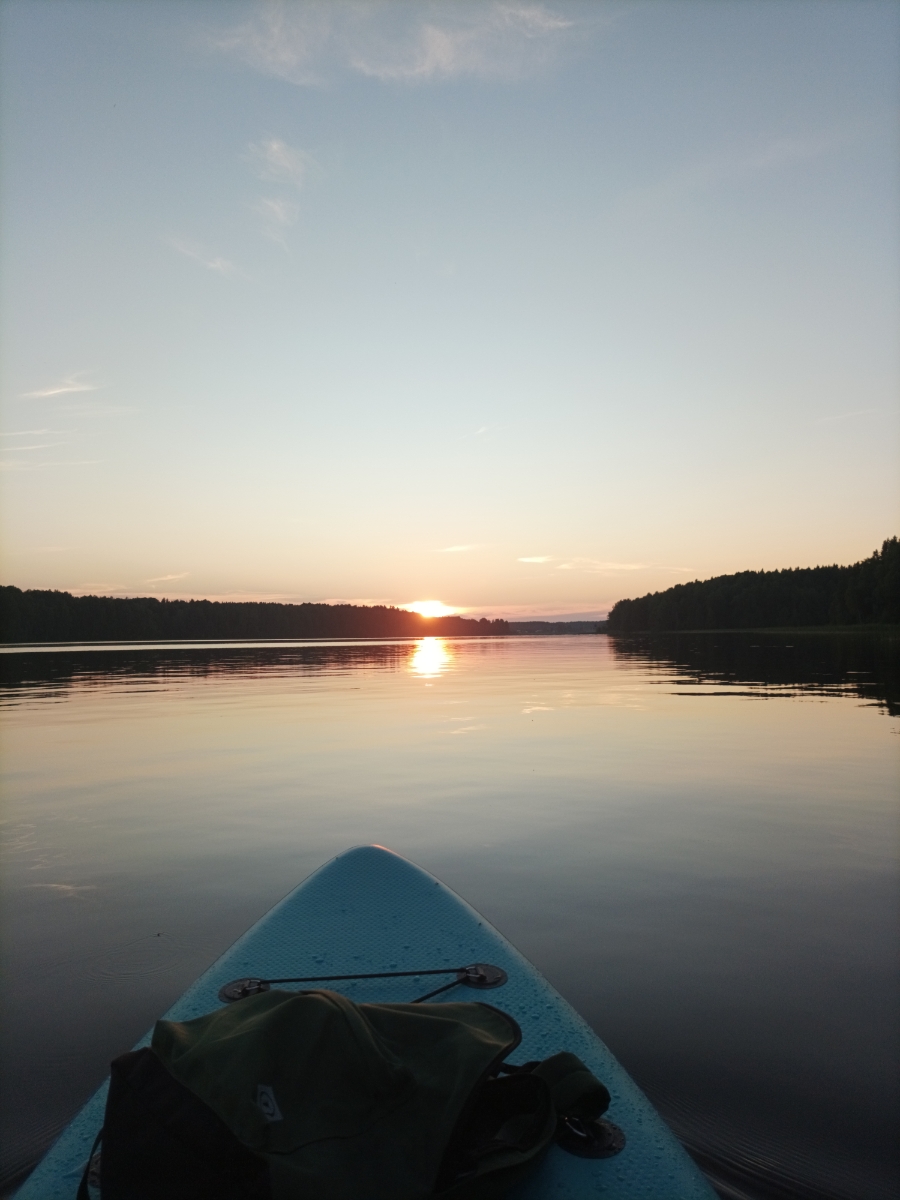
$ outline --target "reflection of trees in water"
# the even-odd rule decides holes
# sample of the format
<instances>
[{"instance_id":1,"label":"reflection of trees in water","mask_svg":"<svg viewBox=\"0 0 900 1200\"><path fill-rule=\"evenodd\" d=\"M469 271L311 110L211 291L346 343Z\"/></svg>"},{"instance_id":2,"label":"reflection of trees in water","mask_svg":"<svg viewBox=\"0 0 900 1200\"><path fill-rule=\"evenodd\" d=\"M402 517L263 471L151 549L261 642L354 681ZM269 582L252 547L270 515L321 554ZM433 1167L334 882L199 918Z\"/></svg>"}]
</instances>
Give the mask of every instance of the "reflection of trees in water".
<instances>
[{"instance_id":1,"label":"reflection of trees in water","mask_svg":"<svg viewBox=\"0 0 900 1200\"><path fill-rule=\"evenodd\" d=\"M856 696L883 706L893 715L900 715L900 633L797 631L789 633L731 633L711 632L614 635L608 639L616 660L680 674L677 686L715 683L748 685L758 694L787 695L791 689L807 694ZM415 669L423 642L414 640L401 642L278 646L135 647L97 651L85 649L0 654L0 705L20 702L26 694L62 697L75 688L160 686L180 679L345 674L362 669L394 671ZM467 661L510 650L513 643L506 639L464 640ZM597 639L585 638L585 653L597 646Z\"/></svg>"},{"instance_id":2,"label":"reflection of trees in water","mask_svg":"<svg viewBox=\"0 0 900 1200\"><path fill-rule=\"evenodd\" d=\"M159 684L169 680L196 678L343 674L364 668L402 670L416 650L417 641L399 643L276 647L255 646L170 648L128 648L98 651L76 650L35 653L0 654L0 703L13 703L25 692L39 692L44 698L56 691L60 696L74 688L106 687L125 684Z\"/></svg>"},{"instance_id":3,"label":"reflection of trees in water","mask_svg":"<svg viewBox=\"0 0 900 1200\"><path fill-rule=\"evenodd\" d=\"M73 689L157 686L181 679L227 677L292 677L308 675L347 674L361 669L419 671L423 645L438 646L440 662L436 670L426 669L425 674L444 672L463 645L468 661L500 653L508 643L507 637L464 638L460 639L430 638L399 641L316 644L270 645L251 644L215 645L123 646L119 648L81 648L0 653L0 706L18 703L27 695L62 698Z\"/></svg>"},{"instance_id":4,"label":"reflection of trees in water","mask_svg":"<svg viewBox=\"0 0 900 1200\"><path fill-rule=\"evenodd\" d=\"M871 632L835 633L799 630L786 633L732 633L712 632L611 635L610 642L616 660L681 672L684 677L675 682L680 685L719 683L749 685L763 695L766 688L781 696L793 689L804 694L856 696L884 706L891 715L900 715L900 633Z\"/></svg>"}]
</instances>

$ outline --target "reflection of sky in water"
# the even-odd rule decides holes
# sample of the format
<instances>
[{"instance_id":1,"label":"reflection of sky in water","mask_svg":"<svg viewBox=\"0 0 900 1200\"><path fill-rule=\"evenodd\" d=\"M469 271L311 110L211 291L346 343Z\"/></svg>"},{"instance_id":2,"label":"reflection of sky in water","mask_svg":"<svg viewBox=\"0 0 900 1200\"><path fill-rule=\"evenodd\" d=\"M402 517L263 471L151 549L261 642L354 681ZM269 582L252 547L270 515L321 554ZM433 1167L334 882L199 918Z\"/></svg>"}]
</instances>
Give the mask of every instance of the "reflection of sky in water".
<instances>
[{"instance_id":1,"label":"reflection of sky in water","mask_svg":"<svg viewBox=\"0 0 900 1200\"><path fill-rule=\"evenodd\" d=\"M885 1197L885 1147L894 1143L895 942L897 813L896 688L890 654L861 638L716 638L615 642L605 638L489 639L215 649L2 655L6 1022L3 1077L15 1099L0 1145L9 1164L45 1145L106 1072L111 1057L132 1045L196 975L303 876L350 845L375 841L405 854L437 874L498 926L590 1020L680 1133L705 1155L767 1165L774 1195L780 1178L802 1178L809 1195Z\"/></svg>"},{"instance_id":2,"label":"reflection of sky in water","mask_svg":"<svg viewBox=\"0 0 900 1200\"><path fill-rule=\"evenodd\" d=\"M448 668L452 656L444 639L428 637L421 640L418 644L410 662L410 670L417 675L427 678L432 678L438 676Z\"/></svg>"}]
</instances>

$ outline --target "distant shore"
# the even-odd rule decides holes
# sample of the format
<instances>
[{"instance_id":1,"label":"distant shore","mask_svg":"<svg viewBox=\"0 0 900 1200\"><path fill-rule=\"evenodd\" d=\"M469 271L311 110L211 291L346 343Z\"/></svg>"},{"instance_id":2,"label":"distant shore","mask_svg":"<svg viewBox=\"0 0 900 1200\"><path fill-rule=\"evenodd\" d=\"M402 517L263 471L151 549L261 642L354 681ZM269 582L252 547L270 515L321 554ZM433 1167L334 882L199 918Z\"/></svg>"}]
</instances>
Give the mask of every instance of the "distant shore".
<instances>
[{"instance_id":1,"label":"distant shore","mask_svg":"<svg viewBox=\"0 0 900 1200\"><path fill-rule=\"evenodd\" d=\"M850 566L825 566L774 571L748 571L677 585L664 591L618 601L609 613L608 632L614 634L650 632L750 630L889 625L900 623L900 542L893 536L868 558Z\"/></svg>"},{"instance_id":2,"label":"distant shore","mask_svg":"<svg viewBox=\"0 0 900 1200\"><path fill-rule=\"evenodd\" d=\"M78 596L55 590L23 590L10 585L0 587L0 644L6 646L72 643L298 640L358 640L391 638L577 635L596 634L604 623L595 621L552 622L548 621L515 622L450 616L426 618L417 613L393 607L338 604L162 600L150 597L122 598L98 596Z\"/></svg>"},{"instance_id":3,"label":"distant shore","mask_svg":"<svg viewBox=\"0 0 900 1200\"><path fill-rule=\"evenodd\" d=\"M853 565L737 573L675 586L664 591L616 602L605 621L515 621L457 616L429 617L387 605L170 600L144 597L75 596L67 592L0 586L0 645L69 643L419 638L424 637L542 636L687 632L891 628L900 625L900 542L893 536L868 558Z\"/></svg>"},{"instance_id":4,"label":"distant shore","mask_svg":"<svg viewBox=\"0 0 900 1200\"><path fill-rule=\"evenodd\" d=\"M426 618L417 613L392 607L339 604L161 600L151 597L122 598L101 596L75 596L64 591L24 590L6 585L0 588L0 639L4 644L72 642L348 638L509 635L508 622L452 616Z\"/></svg>"}]
</instances>

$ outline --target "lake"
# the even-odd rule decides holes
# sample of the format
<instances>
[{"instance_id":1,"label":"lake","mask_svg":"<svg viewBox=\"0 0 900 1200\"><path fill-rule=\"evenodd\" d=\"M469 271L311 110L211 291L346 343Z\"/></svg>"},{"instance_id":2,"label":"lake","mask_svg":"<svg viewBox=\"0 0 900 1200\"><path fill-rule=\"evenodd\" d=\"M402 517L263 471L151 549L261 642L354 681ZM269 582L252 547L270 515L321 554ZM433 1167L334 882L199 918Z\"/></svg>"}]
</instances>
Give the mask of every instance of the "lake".
<instances>
[{"instance_id":1,"label":"lake","mask_svg":"<svg viewBox=\"0 0 900 1200\"><path fill-rule=\"evenodd\" d=\"M900 639L894 634L793 632L616 638L593 636L403 642L59 647L1 652L4 921L2 1179L6 1192L29 1169L106 1075L110 1059L130 1047L209 962L308 873L349 846L376 841L434 872L496 925L580 1011L634 1076L725 1197L872 1200L896 1196L900 987L897 951Z\"/></svg>"}]
</instances>

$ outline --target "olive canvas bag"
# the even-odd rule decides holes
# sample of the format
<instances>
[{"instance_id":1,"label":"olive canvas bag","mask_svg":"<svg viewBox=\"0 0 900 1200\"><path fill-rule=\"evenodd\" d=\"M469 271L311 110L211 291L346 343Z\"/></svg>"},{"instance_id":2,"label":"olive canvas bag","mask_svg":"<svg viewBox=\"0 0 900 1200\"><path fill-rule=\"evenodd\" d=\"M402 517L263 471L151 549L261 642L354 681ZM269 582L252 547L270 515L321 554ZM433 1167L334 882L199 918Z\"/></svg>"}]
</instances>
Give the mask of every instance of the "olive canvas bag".
<instances>
[{"instance_id":1,"label":"olive canvas bag","mask_svg":"<svg viewBox=\"0 0 900 1200\"><path fill-rule=\"evenodd\" d=\"M150 1200L154 1197L230 1200L399 1200L480 1200L501 1195L534 1169L564 1123L570 1143L581 1125L597 1119L610 1102L607 1090L574 1055L564 1053L516 1068L504 1061L522 1040L518 1024L503 1011L481 1003L358 1004L332 991L289 992L272 989L188 1022L157 1022L150 1048L123 1056L114 1063L99 1160L93 1172L103 1200Z\"/></svg>"}]
</instances>

